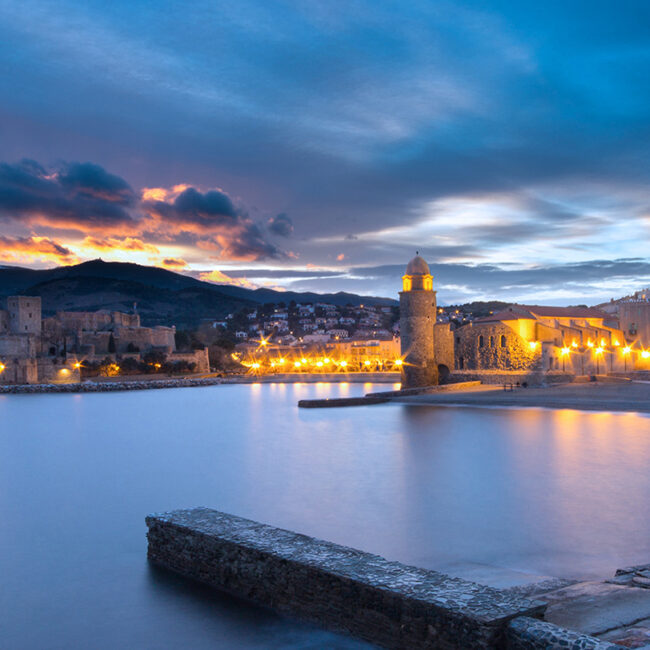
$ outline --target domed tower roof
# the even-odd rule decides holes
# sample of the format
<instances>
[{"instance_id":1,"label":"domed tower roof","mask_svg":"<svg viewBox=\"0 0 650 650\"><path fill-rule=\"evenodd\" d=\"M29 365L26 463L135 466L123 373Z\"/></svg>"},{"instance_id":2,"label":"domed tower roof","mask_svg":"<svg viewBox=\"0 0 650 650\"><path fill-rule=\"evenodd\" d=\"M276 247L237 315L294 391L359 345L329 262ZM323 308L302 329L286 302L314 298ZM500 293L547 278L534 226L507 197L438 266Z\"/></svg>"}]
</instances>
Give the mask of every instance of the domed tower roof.
<instances>
[{"instance_id":1,"label":"domed tower roof","mask_svg":"<svg viewBox=\"0 0 650 650\"><path fill-rule=\"evenodd\" d=\"M408 264L406 270L406 275L413 276L419 275L423 276L426 275L430 275L430 270L428 265L424 259L417 254Z\"/></svg>"}]
</instances>

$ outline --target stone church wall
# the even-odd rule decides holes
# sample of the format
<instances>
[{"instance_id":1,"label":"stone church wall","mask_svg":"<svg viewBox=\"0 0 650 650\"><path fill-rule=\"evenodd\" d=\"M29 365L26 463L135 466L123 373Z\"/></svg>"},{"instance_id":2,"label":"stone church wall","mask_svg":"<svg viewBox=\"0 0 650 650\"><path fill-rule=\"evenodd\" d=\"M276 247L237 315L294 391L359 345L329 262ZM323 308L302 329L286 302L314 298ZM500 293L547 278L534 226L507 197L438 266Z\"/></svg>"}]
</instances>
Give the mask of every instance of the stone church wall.
<instances>
[{"instance_id":1,"label":"stone church wall","mask_svg":"<svg viewBox=\"0 0 650 650\"><path fill-rule=\"evenodd\" d=\"M455 339L455 370L470 370L491 369L513 371L526 371L539 369L540 361L540 348L531 349L528 341L503 323L469 324L454 331Z\"/></svg>"}]
</instances>

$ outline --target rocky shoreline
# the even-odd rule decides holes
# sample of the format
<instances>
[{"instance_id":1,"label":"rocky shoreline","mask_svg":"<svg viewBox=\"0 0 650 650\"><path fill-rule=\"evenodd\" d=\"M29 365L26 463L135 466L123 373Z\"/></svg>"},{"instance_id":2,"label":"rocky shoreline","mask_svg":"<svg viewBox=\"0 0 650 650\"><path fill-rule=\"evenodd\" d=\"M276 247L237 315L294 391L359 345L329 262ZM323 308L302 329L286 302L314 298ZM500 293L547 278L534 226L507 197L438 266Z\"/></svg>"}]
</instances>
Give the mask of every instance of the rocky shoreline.
<instances>
[{"instance_id":1,"label":"rocky shoreline","mask_svg":"<svg viewBox=\"0 0 650 650\"><path fill-rule=\"evenodd\" d=\"M208 386L233 382L223 378L185 378L181 379L123 381L115 382L100 382L86 381L79 383L57 384L29 384L0 386L0 394L64 393L113 392L117 391L140 390L187 387L202 386Z\"/></svg>"}]
</instances>

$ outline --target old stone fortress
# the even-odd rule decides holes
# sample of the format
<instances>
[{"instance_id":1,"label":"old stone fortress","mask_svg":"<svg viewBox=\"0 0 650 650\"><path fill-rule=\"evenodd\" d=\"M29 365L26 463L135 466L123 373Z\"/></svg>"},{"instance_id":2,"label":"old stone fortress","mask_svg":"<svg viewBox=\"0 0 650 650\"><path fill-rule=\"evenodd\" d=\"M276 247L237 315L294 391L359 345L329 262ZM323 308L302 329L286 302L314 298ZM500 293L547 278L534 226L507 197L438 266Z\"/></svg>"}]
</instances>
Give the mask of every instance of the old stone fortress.
<instances>
[{"instance_id":1,"label":"old stone fortress","mask_svg":"<svg viewBox=\"0 0 650 650\"><path fill-rule=\"evenodd\" d=\"M106 312L72 312L58 311L54 317L42 318L41 297L13 296L7 299L7 310L0 310L0 383L16 383L21 384L51 382L71 382L80 380L80 365L82 360L99 360L114 356L140 358L152 349L159 350L174 361L187 361L196 364L196 372L209 372L208 358L206 349L187 354L176 352L175 327L142 327L138 313Z\"/></svg>"},{"instance_id":2,"label":"old stone fortress","mask_svg":"<svg viewBox=\"0 0 650 650\"><path fill-rule=\"evenodd\" d=\"M453 324L436 322L438 313L432 275L425 260L417 254L407 266L400 295L401 379L405 388L432 385L445 381L452 372L458 379L480 379L486 383L561 381L572 377L650 369L650 300L642 293L601 308L512 305L502 311L455 328ZM5 310L0 309L0 383L79 382L81 361L132 357L138 359L151 350L159 350L174 360L194 363L198 373L210 372L207 349L186 353L176 352L174 327L142 327L138 313L108 312L57 312L55 316L42 318L41 297L14 296L7 298Z\"/></svg>"},{"instance_id":3,"label":"old stone fortress","mask_svg":"<svg viewBox=\"0 0 650 650\"><path fill-rule=\"evenodd\" d=\"M644 294L638 294L610 308L564 307L526 305L511 305L506 310L476 320L454 330L449 323L436 323L437 310L433 279L427 263L417 254L407 266L400 295L400 320L403 388L436 385L451 373L467 379L480 379L486 383L517 382L539 382L545 380L567 380L576 375L592 375L650 369L650 352L644 347L650 344L650 303Z\"/></svg>"}]
</instances>

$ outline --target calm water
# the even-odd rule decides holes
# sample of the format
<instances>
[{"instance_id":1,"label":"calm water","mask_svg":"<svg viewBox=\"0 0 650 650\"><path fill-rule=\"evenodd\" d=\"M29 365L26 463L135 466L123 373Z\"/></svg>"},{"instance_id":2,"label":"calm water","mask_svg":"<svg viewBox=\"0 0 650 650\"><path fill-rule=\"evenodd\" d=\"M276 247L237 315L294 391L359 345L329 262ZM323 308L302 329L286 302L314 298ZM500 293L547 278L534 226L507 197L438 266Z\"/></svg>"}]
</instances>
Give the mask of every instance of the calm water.
<instances>
[{"instance_id":1,"label":"calm water","mask_svg":"<svg viewBox=\"0 0 650 650\"><path fill-rule=\"evenodd\" d=\"M0 648L280 648L360 647L356 642L297 623L184 582L147 566L144 519L147 513L201 504L419 565L450 570L472 562L539 574L572 577L602 575L620 566L650 561L650 419L636 415L534 410L488 410L392 405L326 410L297 410L299 398L363 394L370 385L238 385L111 394L0 396Z\"/></svg>"}]
</instances>

